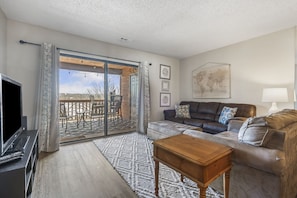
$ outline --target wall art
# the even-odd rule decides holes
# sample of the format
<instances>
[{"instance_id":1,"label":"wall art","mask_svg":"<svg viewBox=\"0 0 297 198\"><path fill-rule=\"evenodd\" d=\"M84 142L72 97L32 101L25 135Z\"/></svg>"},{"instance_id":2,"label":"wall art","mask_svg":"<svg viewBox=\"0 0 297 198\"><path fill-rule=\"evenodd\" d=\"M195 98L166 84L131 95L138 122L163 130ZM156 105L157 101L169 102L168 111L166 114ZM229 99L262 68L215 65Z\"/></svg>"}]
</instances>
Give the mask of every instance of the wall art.
<instances>
[{"instance_id":1,"label":"wall art","mask_svg":"<svg viewBox=\"0 0 297 198\"><path fill-rule=\"evenodd\" d=\"M170 80L171 74L171 70L170 66L160 64L160 77L161 79L165 79Z\"/></svg>"},{"instance_id":2,"label":"wall art","mask_svg":"<svg viewBox=\"0 0 297 198\"><path fill-rule=\"evenodd\" d=\"M166 80L162 80L161 83L161 91L169 91L170 87L170 81Z\"/></svg>"},{"instance_id":3,"label":"wall art","mask_svg":"<svg viewBox=\"0 0 297 198\"><path fill-rule=\"evenodd\" d=\"M230 64L222 63L207 63L192 72L192 90L193 98L229 98L231 97L230 92Z\"/></svg>"},{"instance_id":4,"label":"wall art","mask_svg":"<svg viewBox=\"0 0 297 198\"><path fill-rule=\"evenodd\" d=\"M169 93L160 93L160 107L169 107L171 102L171 94Z\"/></svg>"}]
</instances>

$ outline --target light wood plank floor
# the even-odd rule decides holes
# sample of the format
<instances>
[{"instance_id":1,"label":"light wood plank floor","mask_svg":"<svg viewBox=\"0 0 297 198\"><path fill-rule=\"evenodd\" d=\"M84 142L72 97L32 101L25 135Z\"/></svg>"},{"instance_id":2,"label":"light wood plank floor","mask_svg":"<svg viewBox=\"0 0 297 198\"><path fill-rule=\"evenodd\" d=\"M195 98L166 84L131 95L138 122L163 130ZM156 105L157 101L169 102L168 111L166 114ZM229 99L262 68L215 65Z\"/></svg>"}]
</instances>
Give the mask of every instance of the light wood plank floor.
<instances>
[{"instance_id":1,"label":"light wood plank floor","mask_svg":"<svg viewBox=\"0 0 297 198\"><path fill-rule=\"evenodd\" d=\"M128 197L130 198L137 197L128 185L114 169L99 151L93 142L89 141L90 142L85 142L61 146L59 151L51 154L46 154L42 153L39 158L33 187L32 198L83 198L124 198Z\"/></svg>"}]
</instances>

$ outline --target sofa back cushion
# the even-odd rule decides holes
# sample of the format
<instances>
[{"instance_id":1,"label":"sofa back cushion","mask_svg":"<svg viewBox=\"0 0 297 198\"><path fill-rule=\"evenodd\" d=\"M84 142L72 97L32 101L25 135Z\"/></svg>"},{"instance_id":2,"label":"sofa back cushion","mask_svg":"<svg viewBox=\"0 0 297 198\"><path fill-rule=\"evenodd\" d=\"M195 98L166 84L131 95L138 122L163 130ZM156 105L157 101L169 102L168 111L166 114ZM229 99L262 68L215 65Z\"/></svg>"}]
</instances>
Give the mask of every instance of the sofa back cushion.
<instances>
[{"instance_id":1,"label":"sofa back cushion","mask_svg":"<svg viewBox=\"0 0 297 198\"><path fill-rule=\"evenodd\" d=\"M237 108L237 109L236 113L234 117L243 117L247 118L256 116L256 106L251 104L247 104L233 103L220 103L217 113L216 118L215 120L218 121L221 113L224 107L226 106L232 108Z\"/></svg>"},{"instance_id":2,"label":"sofa back cushion","mask_svg":"<svg viewBox=\"0 0 297 198\"><path fill-rule=\"evenodd\" d=\"M190 105L189 109L190 111L190 113L193 113L197 112L198 106L199 106L199 102L186 101L182 101L181 103L180 101L180 105Z\"/></svg>"},{"instance_id":3,"label":"sofa back cushion","mask_svg":"<svg viewBox=\"0 0 297 198\"><path fill-rule=\"evenodd\" d=\"M192 118L201 119L207 120L214 121L217 113L217 109L218 109L220 103L214 102L200 102L196 113L192 113L191 116Z\"/></svg>"},{"instance_id":4,"label":"sofa back cushion","mask_svg":"<svg viewBox=\"0 0 297 198\"><path fill-rule=\"evenodd\" d=\"M297 111L293 109L284 109L284 110L274 113L266 117L267 125L271 128L280 130L297 121Z\"/></svg>"},{"instance_id":5,"label":"sofa back cushion","mask_svg":"<svg viewBox=\"0 0 297 198\"><path fill-rule=\"evenodd\" d=\"M248 117L252 117L256 115L256 107L255 105L247 104L227 103L211 102L206 102L186 101L182 101L181 100L180 105L190 105L190 112L191 118L198 119L208 120L213 121L217 121L218 123L220 115L223 108L225 106L233 108L237 108L237 113L236 111L235 117L243 117L247 118Z\"/></svg>"}]
</instances>

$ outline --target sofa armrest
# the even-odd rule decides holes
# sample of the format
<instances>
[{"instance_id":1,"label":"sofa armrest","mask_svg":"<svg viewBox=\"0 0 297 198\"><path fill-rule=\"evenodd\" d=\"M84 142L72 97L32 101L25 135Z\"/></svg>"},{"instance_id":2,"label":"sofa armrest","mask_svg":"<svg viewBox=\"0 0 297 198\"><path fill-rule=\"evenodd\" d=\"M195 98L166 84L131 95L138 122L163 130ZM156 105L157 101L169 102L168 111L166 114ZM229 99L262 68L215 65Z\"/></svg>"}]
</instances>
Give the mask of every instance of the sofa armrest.
<instances>
[{"instance_id":1,"label":"sofa armrest","mask_svg":"<svg viewBox=\"0 0 297 198\"><path fill-rule=\"evenodd\" d=\"M230 119L228 125L228 129L226 130L234 132L239 132L239 131L241 127L244 122L244 120L238 119Z\"/></svg>"},{"instance_id":2,"label":"sofa armrest","mask_svg":"<svg viewBox=\"0 0 297 198\"><path fill-rule=\"evenodd\" d=\"M175 118L176 114L175 110L171 109L169 110L165 110L163 111L164 115L164 119L166 120L170 120L170 118Z\"/></svg>"}]
</instances>

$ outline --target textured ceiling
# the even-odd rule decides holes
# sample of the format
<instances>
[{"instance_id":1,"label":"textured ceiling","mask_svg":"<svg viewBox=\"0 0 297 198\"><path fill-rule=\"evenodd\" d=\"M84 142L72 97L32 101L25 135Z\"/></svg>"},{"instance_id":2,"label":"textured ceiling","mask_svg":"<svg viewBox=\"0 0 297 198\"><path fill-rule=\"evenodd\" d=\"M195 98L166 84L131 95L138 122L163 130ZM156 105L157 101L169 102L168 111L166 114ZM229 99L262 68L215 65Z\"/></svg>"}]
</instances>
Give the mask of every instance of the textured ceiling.
<instances>
[{"instance_id":1,"label":"textured ceiling","mask_svg":"<svg viewBox=\"0 0 297 198\"><path fill-rule=\"evenodd\" d=\"M203 52L218 48L287 28L294 27L297 23L297 0L0 0L0 6L7 18L55 30L85 37L131 48L178 58L185 58Z\"/></svg>"}]
</instances>

